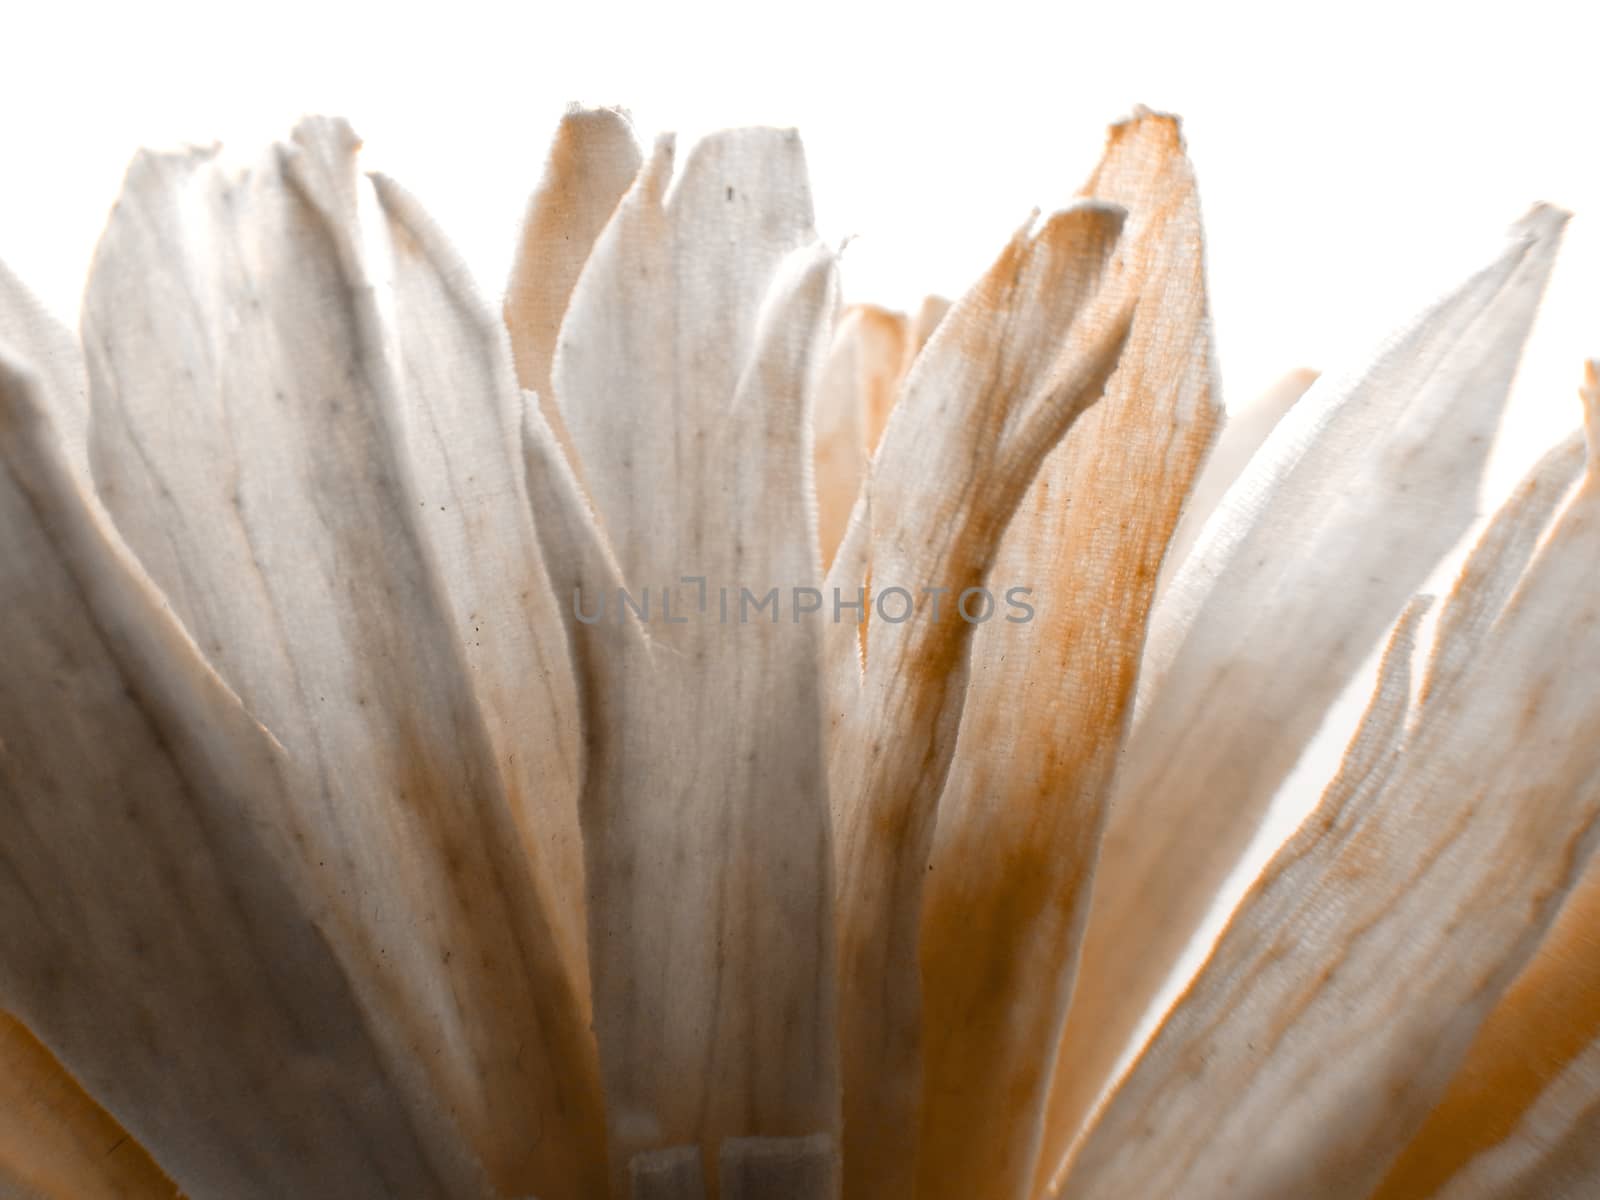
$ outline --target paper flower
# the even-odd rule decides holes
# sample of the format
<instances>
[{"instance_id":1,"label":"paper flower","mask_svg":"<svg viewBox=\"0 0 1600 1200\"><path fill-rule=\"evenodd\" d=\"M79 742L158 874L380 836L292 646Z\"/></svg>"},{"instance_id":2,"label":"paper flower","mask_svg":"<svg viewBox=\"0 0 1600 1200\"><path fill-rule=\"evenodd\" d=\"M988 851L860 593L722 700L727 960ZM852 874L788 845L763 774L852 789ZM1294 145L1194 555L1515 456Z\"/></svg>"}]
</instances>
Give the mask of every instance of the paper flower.
<instances>
[{"instance_id":1,"label":"paper flower","mask_svg":"<svg viewBox=\"0 0 1600 1200\"><path fill-rule=\"evenodd\" d=\"M1209 332L1198 199L1175 119L1142 111L1118 127L1079 198L1020 229L967 294L912 317L838 305L838 254L817 239L799 138L747 129L641 155L625 117L600 109L566 116L528 214L501 320L415 201L388 178L360 176L348 126L312 119L246 172L203 150L137 156L95 258L75 339L0 275L0 1146L0 1184L22 1196L683 1198L971 1199L1582 1195L1600 1183L1600 962L1591 925L1600 710L1600 501L1581 439L1553 449L1487 528L1443 604L1415 687L1426 577L1474 521L1480 476L1565 218L1535 208L1499 255L1346 375L1295 378L1211 452L1222 418ZM1198 973L1148 1036L1142 1024L1308 740L1386 631L1378 688L1322 801L1249 890Z\"/></svg>"}]
</instances>

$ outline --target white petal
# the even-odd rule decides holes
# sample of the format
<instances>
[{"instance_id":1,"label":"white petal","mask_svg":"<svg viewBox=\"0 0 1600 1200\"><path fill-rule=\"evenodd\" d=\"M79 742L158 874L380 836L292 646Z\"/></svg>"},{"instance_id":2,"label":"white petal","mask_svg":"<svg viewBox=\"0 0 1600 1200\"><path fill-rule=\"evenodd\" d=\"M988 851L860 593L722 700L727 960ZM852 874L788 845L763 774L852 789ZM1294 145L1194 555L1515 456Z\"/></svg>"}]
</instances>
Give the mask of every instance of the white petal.
<instances>
[{"instance_id":1,"label":"white petal","mask_svg":"<svg viewBox=\"0 0 1600 1200\"><path fill-rule=\"evenodd\" d=\"M606 1085L614 1190L621 1193L630 1159L664 1147L700 1143L709 1163L726 1137L786 1137L835 1132L838 1124L830 865L815 622L790 619L790 589L817 583L809 485L809 406L837 299L833 255L815 242L802 151L792 132L745 129L699 144L667 197L671 147L663 142L599 240L572 298L555 364L555 393L594 512L554 455L554 434L530 413L530 487L558 598L571 626L588 754L581 811L587 860L595 1021ZM617 585L650 608L648 624L622 618ZM745 615L741 588L759 599L778 589L777 609ZM603 595L611 611L588 624L569 605L592 614Z\"/></svg>"},{"instance_id":2,"label":"white petal","mask_svg":"<svg viewBox=\"0 0 1600 1200\"><path fill-rule=\"evenodd\" d=\"M47 311L43 305L5 265L0 262L0 347L6 347L40 376L41 402L46 405L70 462L83 478L88 479L87 452L88 405L85 366L76 338Z\"/></svg>"},{"instance_id":3,"label":"white petal","mask_svg":"<svg viewBox=\"0 0 1600 1200\"><path fill-rule=\"evenodd\" d=\"M217 669L316 782L289 797L291 818L331 897L325 926L389 1055L416 1062L503 1190L556 1199L594 1194L603 1166L598 1070L582 1007L532 877L463 646L423 519L385 330L360 256L354 135L343 124L309 121L252 173L231 177L200 155L136 159L97 256L86 298L84 333L94 411L91 457L104 498L124 534Z\"/></svg>"},{"instance_id":4,"label":"white petal","mask_svg":"<svg viewBox=\"0 0 1600 1200\"><path fill-rule=\"evenodd\" d=\"M577 818L578 761L577 702L564 628L532 523L522 457L522 396L513 378L505 331L484 304L466 270L419 205L390 180L377 178L375 182L393 250L395 316L406 442L414 471L416 507L484 715L501 775L572 985L587 1009L588 978L581 836Z\"/></svg>"},{"instance_id":5,"label":"white petal","mask_svg":"<svg viewBox=\"0 0 1600 1200\"><path fill-rule=\"evenodd\" d=\"M1158 595L1165 590L1180 565L1188 556L1210 516L1279 421L1319 377L1316 372L1303 368L1286 373L1240 411L1230 410L1203 469L1192 490L1166 556L1157 585Z\"/></svg>"},{"instance_id":6,"label":"white petal","mask_svg":"<svg viewBox=\"0 0 1600 1200\"><path fill-rule=\"evenodd\" d=\"M1420 700L1454 685L1514 591L1555 511L1581 476L1585 465L1585 442L1582 433L1577 432L1545 454L1485 528L1442 609L1427 669L1422 681Z\"/></svg>"},{"instance_id":7,"label":"white petal","mask_svg":"<svg viewBox=\"0 0 1600 1200\"><path fill-rule=\"evenodd\" d=\"M298 773L207 666L76 482L25 376L0 363L0 601L7 611L0 693L0 799L8 831L0 855L0 997L191 1196L267 1197L332 1193L353 1197L478 1195L477 1169L415 1070L385 1055L323 933L317 880L299 854L299 830L289 814Z\"/></svg>"}]
</instances>

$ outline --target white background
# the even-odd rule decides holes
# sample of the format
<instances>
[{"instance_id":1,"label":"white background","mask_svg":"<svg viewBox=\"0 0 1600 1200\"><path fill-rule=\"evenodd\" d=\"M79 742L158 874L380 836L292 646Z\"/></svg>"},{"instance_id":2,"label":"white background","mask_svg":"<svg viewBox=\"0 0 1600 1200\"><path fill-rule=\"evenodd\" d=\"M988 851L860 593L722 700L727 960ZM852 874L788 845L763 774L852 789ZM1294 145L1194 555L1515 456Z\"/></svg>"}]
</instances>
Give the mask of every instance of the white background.
<instances>
[{"instance_id":1,"label":"white background","mask_svg":"<svg viewBox=\"0 0 1600 1200\"><path fill-rule=\"evenodd\" d=\"M366 139L369 163L393 173L430 205L490 291L499 292L526 193L537 177L549 131L569 100L626 105L643 134L742 123L797 125L806 140L823 234L856 236L845 257L846 297L909 306L925 291L959 292L1032 208L1062 204L1093 167L1107 124L1140 103L1182 113L1208 222L1210 283L1225 396L1237 405L1291 366L1337 367L1468 268L1532 200L1551 200L1577 213L1518 387L1505 448L1490 477L1491 499L1536 451L1578 420L1574 393L1583 357L1600 355L1600 32L1594 3L1233 5L1133 3L892 7L862 3L518 6L462 2L436 8L315 3L61 5L35 1L6 13L0 90L0 255L66 316L75 311L83 270L133 147L219 139L245 157L311 110L347 115Z\"/></svg>"}]
</instances>

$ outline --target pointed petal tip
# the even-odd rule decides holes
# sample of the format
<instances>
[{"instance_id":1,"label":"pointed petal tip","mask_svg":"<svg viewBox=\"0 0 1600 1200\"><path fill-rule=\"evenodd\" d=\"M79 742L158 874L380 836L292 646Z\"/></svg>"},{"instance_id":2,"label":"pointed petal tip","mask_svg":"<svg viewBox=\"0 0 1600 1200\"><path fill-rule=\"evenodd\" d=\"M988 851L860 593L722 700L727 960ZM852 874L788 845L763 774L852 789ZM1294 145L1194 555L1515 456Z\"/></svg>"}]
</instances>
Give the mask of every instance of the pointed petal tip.
<instances>
[{"instance_id":1,"label":"pointed petal tip","mask_svg":"<svg viewBox=\"0 0 1600 1200\"><path fill-rule=\"evenodd\" d=\"M648 159L639 174L634 187L659 201L664 195L673 174L677 145L677 135L672 132L662 132L656 136Z\"/></svg>"},{"instance_id":2,"label":"pointed petal tip","mask_svg":"<svg viewBox=\"0 0 1600 1200\"><path fill-rule=\"evenodd\" d=\"M341 117L303 116L293 127L287 140L275 143L272 150L286 174L307 191L308 197L324 196L324 203L339 196L341 203L353 201L353 194L347 195L357 182L356 159L364 144L349 122Z\"/></svg>"},{"instance_id":3,"label":"pointed petal tip","mask_svg":"<svg viewBox=\"0 0 1600 1200\"><path fill-rule=\"evenodd\" d=\"M843 246L836 246L822 238L818 237L797 249L794 254L798 261L804 264L804 270L836 269L843 254Z\"/></svg>"},{"instance_id":4,"label":"pointed petal tip","mask_svg":"<svg viewBox=\"0 0 1600 1200\"><path fill-rule=\"evenodd\" d=\"M1569 211L1544 201L1535 204L1519 219L1511 227L1508 234L1514 241L1529 249L1542 245L1553 245L1559 242L1572 215Z\"/></svg>"},{"instance_id":5,"label":"pointed petal tip","mask_svg":"<svg viewBox=\"0 0 1600 1200\"><path fill-rule=\"evenodd\" d=\"M301 117L292 128L289 139L295 145L307 148L327 144L339 152L353 153L362 147L363 141L348 120L342 117L317 114L308 114Z\"/></svg>"}]
</instances>

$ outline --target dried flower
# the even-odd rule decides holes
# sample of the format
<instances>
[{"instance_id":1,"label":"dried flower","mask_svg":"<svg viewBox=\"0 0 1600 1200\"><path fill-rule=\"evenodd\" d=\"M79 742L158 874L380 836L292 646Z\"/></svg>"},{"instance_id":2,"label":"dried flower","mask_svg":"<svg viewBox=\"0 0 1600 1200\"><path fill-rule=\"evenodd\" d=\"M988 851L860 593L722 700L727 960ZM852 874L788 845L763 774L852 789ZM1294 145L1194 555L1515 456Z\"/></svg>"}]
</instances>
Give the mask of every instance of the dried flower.
<instances>
[{"instance_id":1,"label":"dried flower","mask_svg":"<svg viewBox=\"0 0 1600 1200\"><path fill-rule=\"evenodd\" d=\"M792 132L748 129L707 138L677 167L670 138L642 157L624 116L576 109L564 120L528 214L501 320L416 202L388 178L359 176L349 127L312 119L246 172L203 150L136 157L95 259L75 340L0 272L0 1007L0 1184L22 1196L681 1198L1427 1197L1583 1195L1600 1184L1600 958L1592 933L1600 707L1600 498L1581 439L1554 448L1485 530L1440 610L1418 687L1410 677L1430 598L1414 594L1474 520L1480 476L1565 217L1535 208L1496 257L1349 374L1295 378L1221 440L1195 185L1174 118L1142 111L1113 129L1103 161L1070 206L1024 225L968 294L907 317L838 303L837 254L816 239L801 144ZM1255 882L1184 994L1168 1007L1162 988L1327 709L1388 631L1373 700L1318 806Z\"/></svg>"}]
</instances>

